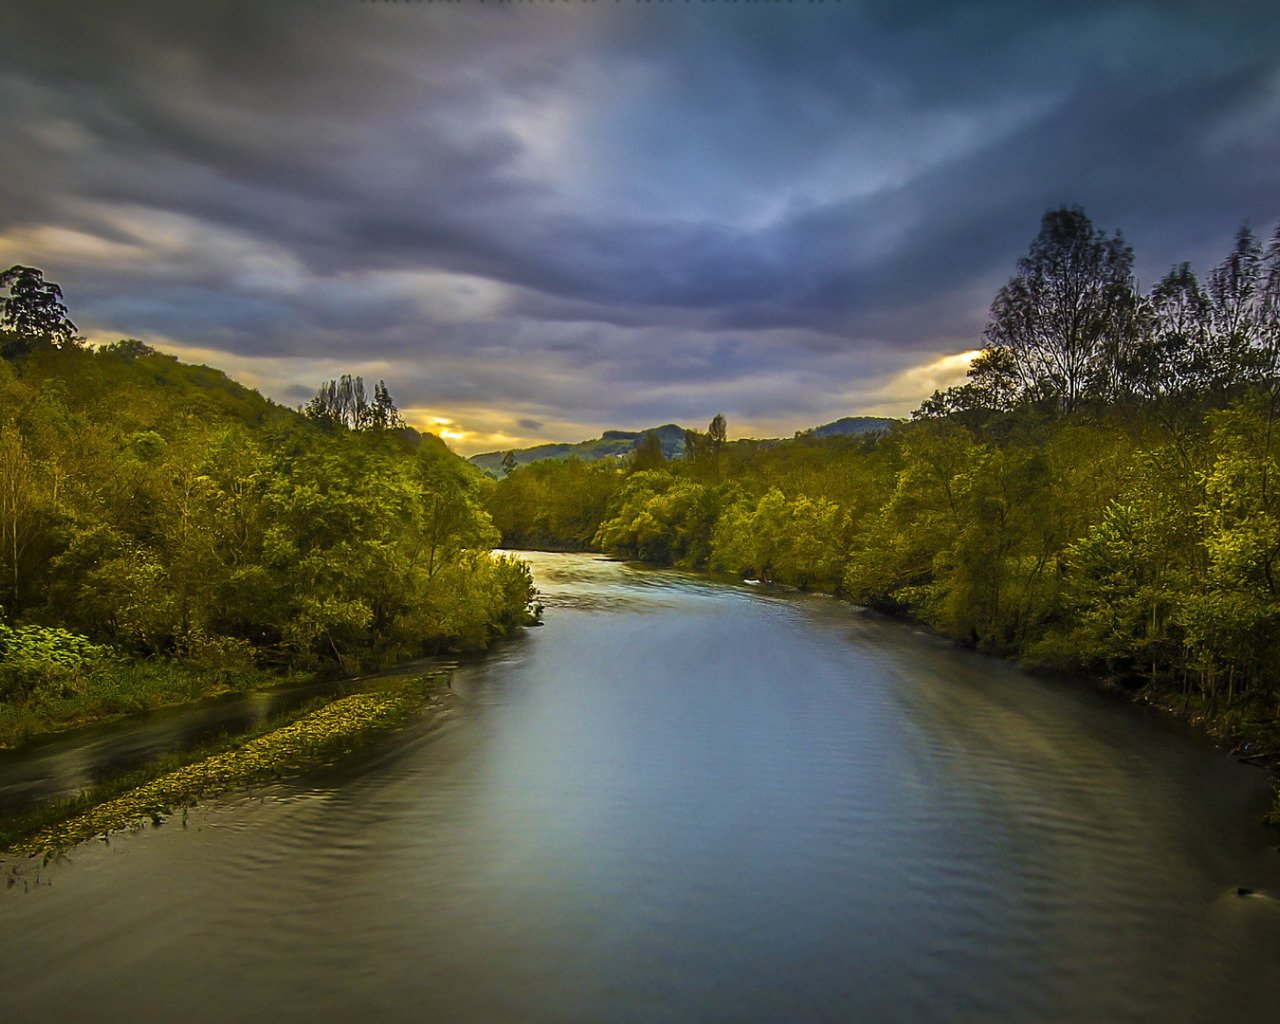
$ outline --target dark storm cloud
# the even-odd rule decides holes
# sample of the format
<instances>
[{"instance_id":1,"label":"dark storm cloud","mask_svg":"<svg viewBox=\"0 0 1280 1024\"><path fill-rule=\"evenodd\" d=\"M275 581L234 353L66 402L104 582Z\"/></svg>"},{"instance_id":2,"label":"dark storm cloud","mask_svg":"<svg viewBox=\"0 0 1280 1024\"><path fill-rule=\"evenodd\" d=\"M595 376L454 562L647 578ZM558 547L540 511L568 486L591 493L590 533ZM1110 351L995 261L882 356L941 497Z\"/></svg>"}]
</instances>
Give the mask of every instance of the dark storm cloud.
<instances>
[{"instance_id":1,"label":"dark storm cloud","mask_svg":"<svg viewBox=\"0 0 1280 1024\"><path fill-rule=\"evenodd\" d=\"M987 303L1051 205L1080 202L1100 226L1124 228L1148 283L1173 261L1216 262L1242 219L1266 230L1280 215L1280 17L1265 3L853 3L817 5L389 5L340 0L275 3L19 3L9 4L0 45L0 229L7 257L44 266L64 284L80 320L103 332L136 334L242 357L275 359L263 382L291 401L341 359L399 381L401 402L427 408L506 409L510 429L535 434L562 424L704 418L708 407L755 418L797 421L869 407L893 374L977 344Z\"/></svg>"}]
</instances>

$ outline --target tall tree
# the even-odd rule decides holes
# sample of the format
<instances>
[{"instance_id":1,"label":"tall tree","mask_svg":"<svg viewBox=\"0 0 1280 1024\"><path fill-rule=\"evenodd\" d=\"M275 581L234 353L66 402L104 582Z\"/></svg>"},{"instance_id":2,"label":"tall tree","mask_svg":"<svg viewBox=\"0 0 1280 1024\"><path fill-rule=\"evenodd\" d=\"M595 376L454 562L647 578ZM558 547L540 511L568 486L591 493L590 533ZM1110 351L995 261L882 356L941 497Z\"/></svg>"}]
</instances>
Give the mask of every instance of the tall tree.
<instances>
[{"instance_id":1,"label":"tall tree","mask_svg":"<svg viewBox=\"0 0 1280 1024\"><path fill-rule=\"evenodd\" d=\"M635 471L643 471L663 468L668 464L659 436L656 431L651 430L645 432L632 454L631 461L631 468Z\"/></svg>"},{"instance_id":2,"label":"tall tree","mask_svg":"<svg viewBox=\"0 0 1280 1024\"><path fill-rule=\"evenodd\" d=\"M1238 230L1232 251L1210 274L1207 286L1207 333L1200 363L1203 386L1219 398L1232 397L1245 386L1273 384L1276 376L1276 360L1280 342L1280 229L1265 251L1246 224Z\"/></svg>"},{"instance_id":3,"label":"tall tree","mask_svg":"<svg viewBox=\"0 0 1280 1024\"><path fill-rule=\"evenodd\" d=\"M18 606L20 599L22 557L35 529L38 500L33 463L27 453L23 437L14 426L5 423L0 429L0 552L0 565L4 565L9 600L4 602L12 612Z\"/></svg>"},{"instance_id":4,"label":"tall tree","mask_svg":"<svg viewBox=\"0 0 1280 1024\"><path fill-rule=\"evenodd\" d=\"M1142 397L1151 399L1166 395L1180 395L1197 388L1203 375L1208 323L1208 300L1189 264L1184 262L1170 270L1153 289L1146 303L1147 321L1141 344L1134 350L1130 375Z\"/></svg>"},{"instance_id":5,"label":"tall tree","mask_svg":"<svg viewBox=\"0 0 1280 1024\"><path fill-rule=\"evenodd\" d=\"M1046 399L1068 413L1089 396L1114 397L1124 384L1123 367L1134 335L1137 304L1132 281L1133 252L1118 233L1110 237L1095 228L1079 206L1047 211L1028 253L1019 260L1015 276L997 293L985 335L989 347L1006 351L1023 396L1033 399Z\"/></svg>"},{"instance_id":6,"label":"tall tree","mask_svg":"<svg viewBox=\"0 0 1280 1024\"><path fill-rule=\"evenodd\" d=\"M390 395L385 381L380 379L374 390L374 396L370 412L369 425L378 429L390 429L399 428L405 425L396 405Z\"/></svg>"},{"instance_id":7,"label":"tall tree","mask_svg":"<svg viewBox=\"0 0 1280 1024\"><path fill-rule=\"evenodd\" d=\"M336 380L331 380L322 385L303 411L309 418L345 427L350 430L391 429L405 426L384 380L375 385L372 399L368 396L362 376L347 374Z\"/></svg>"},{"instance_id":8,"label":"tall tree","mask_svg":"<svg viewBox=\"0 0 1280 1024\"><path fill-rule=\"evenodd\" d=\"M717 413L709 423L706 439L707 454L713 468L715 481L719 483L721 476L721 454L727 440L727 424L725 416L721 413Z\"/></svg>"},{"instance_id":9,"label":"tall tree","mask_svg":"<svg viewBox=\"0 0 1280 1024\"><path fill-rule=\"evenodd\" d=\"M725 445L727 437L727 422L725 416L721 413L717 413L710 422L707 433L708 440L716 453Z\"/></svg>"}]
</instances>

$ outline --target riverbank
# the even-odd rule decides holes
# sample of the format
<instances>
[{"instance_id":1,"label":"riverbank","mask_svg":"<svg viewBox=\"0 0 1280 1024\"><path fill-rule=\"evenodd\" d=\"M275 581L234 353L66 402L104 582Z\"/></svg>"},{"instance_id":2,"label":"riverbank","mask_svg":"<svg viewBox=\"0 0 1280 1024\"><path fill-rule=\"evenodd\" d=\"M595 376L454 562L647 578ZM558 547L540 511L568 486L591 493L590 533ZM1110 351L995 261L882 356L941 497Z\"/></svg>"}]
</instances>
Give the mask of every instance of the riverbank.
<instances>
[{"instance_id":1,"label":"riverbank","mask_svg":"<svg viewBox=\"0 0 1280 1024\"><path fill-rule=\"evenodd\" d=\"M158 823L177 811L203 800L255 783L282 778L357 748L373 736L394 728L412 716L444 708L449 693L444 673L426 673L413 676L379 681L372 690L329 699L318 707L314 701L261 727L224 740L215 745L193 749L94 788L74 798L41 809L0 824L0 853L50 857L82 841L149 822Z\"/></svg>"},{"instance_id":2,"label":"riverbank","mask_svg":"<svg viewBox=\"0 0 1280 1024\"><path fill-rule=\"evenodd\" d=\"M41 738L92 723L107 722L143 712L189 704L231 694L307 683L319 677L314 673L272 670L248 664L205 664L166 658L146 659L103 659L85 665L46 666L23 686L12 686L0 704L0 750L13 750Z\"/></svg>"}]
</instances>

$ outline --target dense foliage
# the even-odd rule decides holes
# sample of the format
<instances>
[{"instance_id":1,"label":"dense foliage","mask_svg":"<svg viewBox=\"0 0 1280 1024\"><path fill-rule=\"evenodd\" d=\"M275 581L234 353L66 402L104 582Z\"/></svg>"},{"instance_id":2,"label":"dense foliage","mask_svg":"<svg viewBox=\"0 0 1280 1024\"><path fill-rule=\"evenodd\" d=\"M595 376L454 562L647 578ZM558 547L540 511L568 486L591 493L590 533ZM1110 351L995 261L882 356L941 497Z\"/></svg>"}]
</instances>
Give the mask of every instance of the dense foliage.
<instances>
[{"instance_id":1,"label":"dense foliage","mask_svg":"<svg viewBox=\"0 0 1280 1024\"><path fill-rule=\"evenodd\" d=\"M403 428L383 384L366 403L358 379L324 387L307 416L275 405L210 368L186 365L132 340L92 350L67 335L47 288L33 299L50 327L45 333L0 332L6 358L0 361L0 702L31 700L81 688L87 665L110 654L120 663L172 658L190 666L354 669L438 649L482 647L526 618L533 587L524 563L489 553L500 537L480 499L487 480L433 437ZM4 308L5 323L20 325L32 319L18 295Z\"/></svg>"},{"instance_id":2,"label":"dense foliage","mask_svg":"<svg viewBox=\"0 0 1280 1024\"><path fill-rule=\"evenodd\" d=\"M1143 296L1131 278L1132 255L1121 239L1096 231L1080 210L1047 213L1040 234L993 305L987 344L964 385L930 397L911 423L869 438L808 438L770 445L742 442L691 440L691 458L669 464L606 468L563 462L516 469L488 497L496 521L513 544L593 546L622 557L732 573L830 592L918 619L965 642L1046 665L1082 667L1147 689L1153 696L1208 711L1226 728L1247 729L1280 721L1280 380L1280 234L1265 250L1246 229L1204 288L1185 264Z\"/></svg>"}]
</instances>

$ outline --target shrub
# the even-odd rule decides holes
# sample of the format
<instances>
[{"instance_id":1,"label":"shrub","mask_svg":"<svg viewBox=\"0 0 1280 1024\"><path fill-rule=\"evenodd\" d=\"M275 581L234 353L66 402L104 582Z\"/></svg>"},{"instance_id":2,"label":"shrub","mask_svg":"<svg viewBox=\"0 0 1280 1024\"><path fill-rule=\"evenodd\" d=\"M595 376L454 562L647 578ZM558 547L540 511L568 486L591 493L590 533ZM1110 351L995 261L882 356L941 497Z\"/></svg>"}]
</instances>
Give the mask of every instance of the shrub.
<instances>
[{"instance_id":1,"label":"shrub","mask_svg":"<svg viewBox=\"0 0 1280 1024\"><path fill-rule=\"evenodd\" d=\"M110 647L92 642L86 637L63 629L33 625L13 627L0 624L0 701L38 701L64 696L82 689L86 671L95 665L115 659L116 653Z\"/></svg>"}]
</instances>

